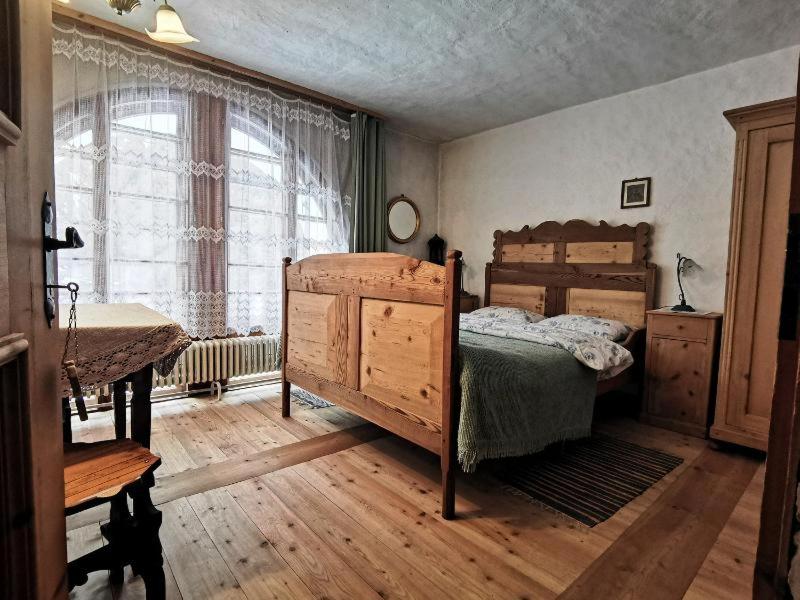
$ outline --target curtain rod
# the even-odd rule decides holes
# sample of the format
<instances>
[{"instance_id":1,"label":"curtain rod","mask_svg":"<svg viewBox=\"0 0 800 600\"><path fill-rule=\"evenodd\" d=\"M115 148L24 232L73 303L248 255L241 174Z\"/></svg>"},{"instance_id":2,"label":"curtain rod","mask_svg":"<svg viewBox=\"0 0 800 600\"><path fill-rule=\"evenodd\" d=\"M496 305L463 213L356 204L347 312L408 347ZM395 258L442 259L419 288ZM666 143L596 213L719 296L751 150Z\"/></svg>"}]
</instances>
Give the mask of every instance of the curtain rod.
<instances>
[{"instance_id":1,"label":"curtain rod","mask_svg":"<svg viewBox=\"0 0 800 600\"><path fill-rule=\"evenodd\" d=\"M155 47L174 57L179 57L219 72L239 75L258 82L267 84L277 91L288 92L325 103L341 110L352 112L360 111L379 119L385 119L381 114L337 98L257 71L180 46L158 42L143 33L68 7L61 3L53 0L52 5L53 17L55 21L81 25L93 31L111 35L140 46L151 48Z\"/></svg>"}]
</instances>

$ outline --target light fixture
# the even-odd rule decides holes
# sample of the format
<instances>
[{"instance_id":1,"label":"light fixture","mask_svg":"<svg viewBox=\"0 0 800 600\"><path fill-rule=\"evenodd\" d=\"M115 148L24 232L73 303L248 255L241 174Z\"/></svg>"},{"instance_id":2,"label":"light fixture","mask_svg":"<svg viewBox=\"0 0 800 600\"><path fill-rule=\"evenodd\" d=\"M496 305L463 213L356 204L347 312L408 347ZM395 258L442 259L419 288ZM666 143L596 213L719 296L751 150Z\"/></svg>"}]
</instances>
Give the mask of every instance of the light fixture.
<instances>
[{"instance_id":1,"label":"light fixture","mask_svg":"<svg viewBox=\"0 0 800 600\"><path fill-rule=\"evenodd\" d=\"M698 266L695 261L678 253L677 256L677 274L679 289L680 290L679 295L680 304L673 306L671 310L681 312L695 312L694 308L686 303L685 296L682 286L681 275L687 270Z\"/></svg>"},{"instance_id":2,"label":"light fixture","mask_svg":"<svg viewBox=\"0 0 800 600\"><path fill-rule=\"evenodd\" d=\"M152 32L146 29L145 30L149 37L157 41L166 43L179 44L199 41L187 33L178 14L165 0L156 13L156 29Z\"/></svg>"},{"instance_id":3,"label":"light fixture","mask_svg":"<svg viewBox=\"0 0 800 600\"><path fill-rule=\"evenodd\" d=\"M109 7L116 11L118 15L121 15L131 13L135 9L141 6L140 0L106 0Z\"/></svg>"}]
</instances>

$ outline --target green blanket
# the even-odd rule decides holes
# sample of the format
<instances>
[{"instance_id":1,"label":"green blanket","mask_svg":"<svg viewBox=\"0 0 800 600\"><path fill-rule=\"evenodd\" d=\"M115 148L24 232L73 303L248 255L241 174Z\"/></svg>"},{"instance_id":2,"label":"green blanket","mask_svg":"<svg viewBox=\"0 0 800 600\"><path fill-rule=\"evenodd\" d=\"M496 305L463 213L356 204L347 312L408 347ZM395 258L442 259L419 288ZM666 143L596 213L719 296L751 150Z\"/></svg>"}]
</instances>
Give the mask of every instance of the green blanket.
<instances>
[{"instance_id":1,"label":"green blanket","mask_svg":"<svg viewBox=\"0 0 800 600\"><path fill-rule=\"evenodd\" d=\"M531 342L462 331L460 335L461 383L462 397L458 435L458 460L466 472L472 472L482 459L518 456L537 452L554 442L585 437L590 433L598 372L579 363L568 351Z\"/></svg>"}]
</instances>

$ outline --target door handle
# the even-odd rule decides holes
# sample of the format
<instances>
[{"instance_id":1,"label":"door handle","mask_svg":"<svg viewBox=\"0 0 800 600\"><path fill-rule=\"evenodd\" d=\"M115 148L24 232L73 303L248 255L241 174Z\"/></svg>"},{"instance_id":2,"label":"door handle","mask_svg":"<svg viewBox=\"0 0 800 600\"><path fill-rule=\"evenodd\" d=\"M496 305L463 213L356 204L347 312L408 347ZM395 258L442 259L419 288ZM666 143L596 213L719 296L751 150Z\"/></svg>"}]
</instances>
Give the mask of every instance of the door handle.
<instances>
[{"instance_id":1,"label":"door handle","mask_svg":"<svg viewBox=\"0 0 800 600\"><path fill-rule=\"evenodd\" d=\"M84 242L75 227L66 227L65 240L60 240L53 236L54 215L53 205L45 191L41 212L43 243L44 299L44 313L49 327L51 327L56 314L56 307L55 290L60 286L56 285L55 258L55 252L60 250L84 248Z\"/></svg>"},{"instance_id":2,"label":"door handle","mask_svg":"<svg viewBox=\"0 0 800 600\"><path fill-rule=\"evenodd\" d=\"M65 240L59 240L48 235L44 236L44 245L45 251L55 251L63 249L78 249L84 247L84 243L77 230L73 227L67 227L65 233Z\"/></svg>"}]
</instances>

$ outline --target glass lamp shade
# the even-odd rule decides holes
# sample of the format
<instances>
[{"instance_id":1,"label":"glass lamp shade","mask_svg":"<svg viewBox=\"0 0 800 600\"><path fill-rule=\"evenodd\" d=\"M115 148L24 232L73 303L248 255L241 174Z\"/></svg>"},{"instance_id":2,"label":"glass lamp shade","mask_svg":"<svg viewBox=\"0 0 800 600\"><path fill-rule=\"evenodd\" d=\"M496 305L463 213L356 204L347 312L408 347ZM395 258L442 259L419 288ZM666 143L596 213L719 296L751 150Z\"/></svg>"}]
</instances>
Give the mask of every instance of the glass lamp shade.
<instances>
[{"instance_id":1,"label":"glass lamp shade","mask_svg":"<svg viewBox=\"0 0 800 600\"><path fill-rule=\"evenodd\" d=\"M176 11L165 2L158 10L156 14L156 30L152 32L146 29L145 30L149 37L157 41L167 43L179 44L199 41L187 33Z\"/></svg>"}]
</instances>

